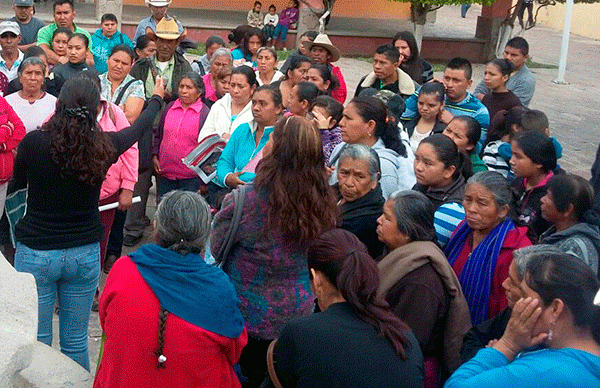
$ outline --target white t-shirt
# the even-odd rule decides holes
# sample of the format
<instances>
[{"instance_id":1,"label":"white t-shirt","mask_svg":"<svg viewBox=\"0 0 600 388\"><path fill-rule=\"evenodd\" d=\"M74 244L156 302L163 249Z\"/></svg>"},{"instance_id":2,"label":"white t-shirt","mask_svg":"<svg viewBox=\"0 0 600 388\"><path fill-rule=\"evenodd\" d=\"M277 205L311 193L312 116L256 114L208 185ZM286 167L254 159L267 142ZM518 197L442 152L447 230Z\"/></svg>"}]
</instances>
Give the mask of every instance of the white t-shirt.
<instances>
[{"instance_id":1,"label":"white t-shirt","mask_svg":"<svg viewBox=\"0 0 600 388\"><path fill-rule=\"evenodd\" d=\"M416 151L421 141L431 135L431 130L427 132L422 134L418 132L416 126L411 137L410 138L410 144L411 148L413 151L413 153L416 153Z\"/></svg>"},{"instance_id":2,"label":"white t-shirt","mask_svg":"<svg viewBox=\"0 0 600 388\"><path fill-rule=\"evenodd\" d=\"M5 97L6 100L17 114L23 123L27 132L37 129L55 110L57 98L48 93L45 93L42 98L32 103L20 97L18 91Z\"/></svg>"}]
</instances>

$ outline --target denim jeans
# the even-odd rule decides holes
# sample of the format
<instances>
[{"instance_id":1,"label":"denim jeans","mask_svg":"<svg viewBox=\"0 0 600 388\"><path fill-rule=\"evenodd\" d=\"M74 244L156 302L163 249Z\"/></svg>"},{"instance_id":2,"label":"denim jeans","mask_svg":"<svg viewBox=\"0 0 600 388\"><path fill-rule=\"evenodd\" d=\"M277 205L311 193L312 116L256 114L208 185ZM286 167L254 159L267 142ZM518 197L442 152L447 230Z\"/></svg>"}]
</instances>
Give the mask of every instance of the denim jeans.
<instances>
[{"instance_id":1,"label":"denim jeans","mask_svg":"<svg viewBox=\"0 0 600 388\"><path fill-rule=\"evenodd\" d=\"M50 346L52 342L52 319L55 302L58 294L60 333L60 346L63 353L89 371L90 367L88 351L88 326L92 303L98 283L100 267L100 248L99 243L95 243L68 249L52 250L34 250L18 242L15 257L15 267L17 271L31 273L36 279L38 295L38 340Z\"/></svg>"}]
</instances>

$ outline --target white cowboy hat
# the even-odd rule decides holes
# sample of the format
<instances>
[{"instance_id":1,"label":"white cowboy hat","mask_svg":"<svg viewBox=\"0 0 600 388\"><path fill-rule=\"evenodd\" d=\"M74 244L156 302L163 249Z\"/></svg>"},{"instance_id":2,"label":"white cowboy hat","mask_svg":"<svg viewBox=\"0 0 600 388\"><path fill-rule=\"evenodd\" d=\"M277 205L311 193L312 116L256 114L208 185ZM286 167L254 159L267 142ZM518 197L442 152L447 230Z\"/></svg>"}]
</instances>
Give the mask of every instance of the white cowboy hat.
<instances>
[{"instance_id":1,"label":"white cowboy hat","mask_svg":"<svg viewBox=\"0 0 600 388\"><path fill-rule=\"evenodd\" d=\"M151 6L160 7L168 6L171 4L172 0L145 0L145 1L146 6L153 5Z\"/></svg>"},{"instance_id":2,"label":"white cowboy hat","mask_svg":"<svg viewBox=\"0 0 600 388\"><path fill-rule=\"evenodd\" d=\"M319 34L313 42L306 42L305 47L309 52L313 46L317 46L325 48L330 53L331 57L329 61L331 62L335 62L340 59L340 53L338 49L332 43L329 38L326 34Z\"/></svg>"}]
</instances>

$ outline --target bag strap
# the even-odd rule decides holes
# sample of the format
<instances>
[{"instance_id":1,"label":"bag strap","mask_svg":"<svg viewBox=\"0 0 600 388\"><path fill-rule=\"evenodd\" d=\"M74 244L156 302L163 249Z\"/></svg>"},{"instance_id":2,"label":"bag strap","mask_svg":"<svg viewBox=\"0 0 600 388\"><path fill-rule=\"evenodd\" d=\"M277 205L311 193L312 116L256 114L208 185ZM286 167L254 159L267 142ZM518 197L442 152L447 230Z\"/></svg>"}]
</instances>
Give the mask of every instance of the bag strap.
<instances>
[{"instance_id":1,"label":"bag strap","mask_svg":"<svg viewBox=\"0 0 600 388\"><path fill-rule=\"evenodd\" d=\"M234 210L232 220L229 228L226 234L223 244L222 244L218 254L215 258L215 262L220 263L221 268L225 269L226 267L228 256L233 244L234 239L240 224L244 201L245 185L242 185L232 192L234 203Z\"/></svg>"},{"instance_id":2,"label":"bag strap","mask_svg":"<svg viewBox=\"0 0 600 388\"><path fill-rule=\"evenodd\" d=\"M267 356L267 360L268 372L270 379L275 388L283 388L281 383L278 378L274 366L274 348L277 342L277 338L270 343L268 349Z\"/></svg>"},{"instance_id":3,"label":"bag strap","mask_svg":"<svg viewBox=\"0 0 600 388\"><path fill-rule=\"evenodd\" d=\"M119 106L122 99L125 93L131 84L137 80L135 79L133 79L124 85L124 86L120 91L118 96L117 97L114 102L115 105Z\"/></svg>"}]
</instances>

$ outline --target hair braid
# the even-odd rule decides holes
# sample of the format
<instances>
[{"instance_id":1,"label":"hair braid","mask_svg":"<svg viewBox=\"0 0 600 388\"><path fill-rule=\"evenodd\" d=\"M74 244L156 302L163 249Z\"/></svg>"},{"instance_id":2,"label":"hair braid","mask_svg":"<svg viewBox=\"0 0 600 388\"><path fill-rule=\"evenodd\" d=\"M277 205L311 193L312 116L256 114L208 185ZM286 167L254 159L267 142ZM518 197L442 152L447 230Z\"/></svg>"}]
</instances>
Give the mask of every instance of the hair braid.
<instances>
[{"instance_id":1,"label":"hair braid","mask_svg":"<svg viewBox=\"0 0 600 388\"><path fill-rule=\"evenodd\" d=\"M159 315L159 326L158 343L158 347L154 353L158 358L157 364L157 368L165 368L165 364L166 358L163 354L164 348L164 337L167 317L168 311L162 307L161 307Z\"/></svg>"}]
</instances>

